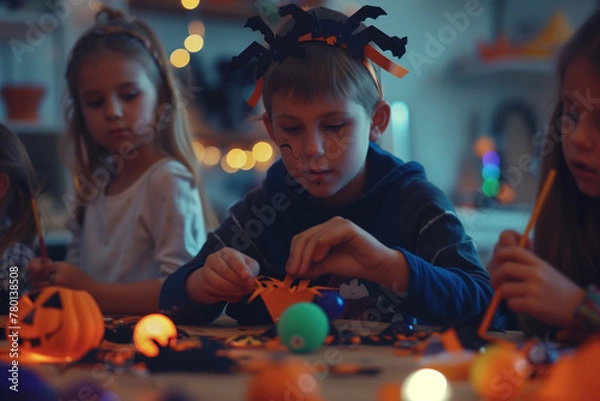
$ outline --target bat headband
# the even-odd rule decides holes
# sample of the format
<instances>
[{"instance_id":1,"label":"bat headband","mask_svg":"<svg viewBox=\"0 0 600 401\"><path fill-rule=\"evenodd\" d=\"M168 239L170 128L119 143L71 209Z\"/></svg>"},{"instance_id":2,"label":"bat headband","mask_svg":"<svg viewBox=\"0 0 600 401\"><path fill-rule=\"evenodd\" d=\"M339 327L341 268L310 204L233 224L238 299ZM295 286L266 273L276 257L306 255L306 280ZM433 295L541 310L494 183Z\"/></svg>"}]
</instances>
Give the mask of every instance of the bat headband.
<instances>
[{"instance_id":1,"label":"bat headband","mask_svg":"<svg viewBox=\"0 0 600 401\"><path fill-rule=\"evenodd\" d=\"M371 61L395 76L401 78L408 73L407 69L393 62L373 47L369 42L373 42L384 50L390 50L395 57L400 58L404 55L408 38L390 37L375 27L369 26L358 32L354 33L364 20L386 14L382 8L373 6L364 6L345 21L340 21L332 19L320 18L303 10L295 4L289 4L279 8L278 12L280 16L290 15L293 19L294 23L290 31L283 35L276 35L258 15L247 20L245 26L261 32L264 36L269 48L263 46L257 42L253 42L238 56L233 57L231 63L232 71L236 71L256 63L252 78L257 84L248 102L252 107L256 107L262 90L263 77L272 62L280 62L290 55L301 58L305 56L305 49L297 45L302 42L317 41L345 48L352 57L361 60L372 76L381 96L381 90Z\"/></svg>"}]
</instances>

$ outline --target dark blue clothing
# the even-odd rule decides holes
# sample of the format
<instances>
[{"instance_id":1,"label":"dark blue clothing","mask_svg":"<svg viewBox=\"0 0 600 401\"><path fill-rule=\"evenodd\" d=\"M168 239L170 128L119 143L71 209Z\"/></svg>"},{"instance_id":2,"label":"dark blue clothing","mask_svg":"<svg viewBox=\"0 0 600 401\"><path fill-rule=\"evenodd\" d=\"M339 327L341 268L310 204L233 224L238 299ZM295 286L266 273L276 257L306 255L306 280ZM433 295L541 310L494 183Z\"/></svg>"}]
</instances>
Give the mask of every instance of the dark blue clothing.
<instances>
[{"instance_id":1,"label":"dark blue clothing","mask_svg":"<svg viewBox=\"0 0 600 401\"><path fill-rule=\"evenodd\" d=\"M258 261L261 275L283 279L291 241L294 235L337 216L351 220L387 246L402 251L409 265L409 282L407 294L400 294L371 282L349 278L323 276L312 281L313 286L335 283L346 303L346 318L359 318L366 320L392 321L402 317L415 317L419 323L448 325L472 322L481 318L493 295L489 276L482 266L473 242L466 234L447 197L436 187L427 180L422 166L414 162L405 163L371 143L367 157L367 190L363 196L338 210L326 210L310 204L305 189L287 173L281 159L270 168L262 185L230 209L230 215L216 231L209 234L207 242L193 260L169 276L162 287L160 299L160 309L178 323L209 323L219 316L226 304L203 305L193 302L185 292L185 282L188 275L203 265L207 256L224 246L235 248ZM249 304L246 299L227 305L226 313L241 323L252 324L269 323L271 320L259 296Z\"/></svg>"}]
</instances>

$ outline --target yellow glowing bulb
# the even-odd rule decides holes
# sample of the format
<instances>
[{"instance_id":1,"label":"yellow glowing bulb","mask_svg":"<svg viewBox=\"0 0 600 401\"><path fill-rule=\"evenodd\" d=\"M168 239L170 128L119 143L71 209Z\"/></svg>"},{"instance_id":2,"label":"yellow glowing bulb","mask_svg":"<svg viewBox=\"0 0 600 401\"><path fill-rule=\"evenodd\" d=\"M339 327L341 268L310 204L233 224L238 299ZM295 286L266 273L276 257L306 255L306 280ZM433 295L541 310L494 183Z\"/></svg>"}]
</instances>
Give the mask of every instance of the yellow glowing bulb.
<instances>
[{"instance_id":1,"label":"yellow glowing bulb","mask_svg":"<svg viewBox=\"0 0 600 401\"><path fill-rule=\"evenodd\" d=\"M442 373L433 369L420 369L410 374L405 380L401 389L401 399L404 401L445 401L449 400L451 394L451 390L448 382Z\"/></svg>"},{"instance_id":2,"label":"yellow glowing bulb","mask_svg":"<svg viewBox=\"0 0 600 401\"><path fill-rule=\"evenodd\" d=\"M221 166L224 171L230 174L236 173L239 169L231 166L227 160L227 156L226 156L221 159Z\"/></svg>"},{"instance_id":3,"label":"yellow glowing bulb","mask_svg":"<svg viewBox=\"0 0 600 401\"><path fill-rule=\"evenodd\" d=\"M255 166L256 162L251 151L245 150L244 152L246 156L246 160L245 164L241 167L241 169L246 171L251 169Z\"/></svg>"},{"instance_id":4,"label":"yellow glowing bulb","mask_svg":"<svg viewBox=\"0 0 600 401\"><path fill-rule=\"evenodd\" d=\"M244 151L238 148L235 148L230 150L227 154L226 159L227 164L234 169L238 169L245 165L247 157Z\"/></svg>"},{"instance_id":5,"label":"yellow glowing bulb","mask_svg":"<svg viewBox=\"0 0 600 401\"><path fill-rule=\"evenodd\" d=\"M201 0L181 0L181 3L184 8L189 10L193 10L194 9L199 5L200 1Z\"/></svg>"},{"instance_id":6,"label":"yellow glowing bulb","mask_svg":"<svg viewBox=\"0 0 600 401\"><path fill-rule=\"evenodd\" d=\"M188 51L180 48L173 51L170 56L170 61L173 66L177 68L182 68L186 66L189 62L190 60L190 55Z\"/></svg>"},{"instance_id":7,"label":"yellow glowing bulb","mask_svg":"<svg viewBox=\"0 0 600 401\"><path fill-rule=\"evenodd\" d=\"M202 159L203 163L209 166L214 166L218 164L221 159L221 153L219 149L217 147L213 146L209 146L205 148L204 158Z\"/></svg>"},{"instance_id":8,"label":"yellow glowing bulb","mask_svg":"<svg viewBox=\"0 0 600 401\"><path fill-rule=\"evenodd\" d=\"M194 34L190 35L185 39L184 44L185 48L190 52L197 52L199 51L203 48L204 44L204 39L199 35Z\"/></svg>"},{"instance_id":9,"label":"yellow glowing bulb","mask_svg":"<svg viewBox=\"0 0 600 401\"><path fill-rule=\"evenodd\" d=\"M202 161L204 157L206 152L204 147L201 142L195 141L192 144L193 150L196 157L198 161Z\"/></svg>"},{"instance_id":10,"label":"yellow glowing bulb","mask_svg":"<svg viewBox=\"0 0 600 401\"><path fill-rule=\"evenodd\" d=\"M149 357L153 357L159 355L159 349L154 342L158 343L161 347L173 346L177 339L177 329L173 322L166 316L158 313L154 313L145 316L139 320L134 329L133 340L135 347L139 352Z\"/></svg>"},{"instance_id":11,"label":"yellow glowing bulb","mask_svg":"<svg viewBox=\"0 0 600 401\"><path fill-rule=\"evenodd\" d=\"M273 154L273 148L269 143L262 141L255 143L252 149L252 154L255 160L259 162L264 162L269 161Z\"/></svg>"}]
</instances>

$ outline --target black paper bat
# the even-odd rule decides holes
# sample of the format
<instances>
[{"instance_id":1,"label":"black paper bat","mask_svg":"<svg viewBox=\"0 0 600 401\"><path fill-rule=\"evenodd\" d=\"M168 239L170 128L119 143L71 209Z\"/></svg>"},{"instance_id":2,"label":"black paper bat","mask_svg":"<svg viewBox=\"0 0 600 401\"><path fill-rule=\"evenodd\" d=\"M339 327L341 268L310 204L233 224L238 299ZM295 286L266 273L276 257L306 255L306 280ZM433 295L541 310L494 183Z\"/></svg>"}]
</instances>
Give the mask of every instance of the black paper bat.
<instances>
[{"instance_id":1,"label":"black paper bat","mask_svg":"<svg viewBox=\"0 0 600 401\"><path fill-rule=\"evenodd\" d=\"M231 64L232 72L255 64L254 80L262 77L273 61L281 61L291 55L298 57L304 57L303 49L298 45L299 38L309 33L315 38L322 37L322 38L335 37L337 44L346 46L352 57L361 60L365 59L364 48L368 43L373 42L383 50L390 50L398 59L404 55L407 38L391 37L384 33L376 27L370 26L354 34L364 20L368 18L376 19L379 15L387 15L381 7L364 6L344 22L331 19L324 19L303 10L295 4L290 4L279 8L278 13L282 16L290 15L295 23L286 35L276 35L261 17L256 16L249 19L245 26L261 32L269 46L268 49L257 42L253 42L238 56L233 56Z\"/></svg>"}]
</instances>

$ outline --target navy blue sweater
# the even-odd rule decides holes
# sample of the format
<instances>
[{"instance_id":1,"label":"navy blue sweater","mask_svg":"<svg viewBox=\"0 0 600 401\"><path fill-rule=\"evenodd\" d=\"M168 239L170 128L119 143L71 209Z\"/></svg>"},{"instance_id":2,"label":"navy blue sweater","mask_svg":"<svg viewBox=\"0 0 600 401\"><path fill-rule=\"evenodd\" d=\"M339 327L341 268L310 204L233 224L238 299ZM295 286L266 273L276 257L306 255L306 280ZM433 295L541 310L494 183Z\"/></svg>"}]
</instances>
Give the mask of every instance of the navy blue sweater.
<instances>
[{"instance_id":1,"label":"navy blue sweater","mask_svg":"<svg viewBox=\"0 0 600 401\"><path fill-rule=\"evenodd\" d=\"M427 180L422 166L414 162L405 163L371 143L367 158L367 190L363 196L337 210L325 210L308 203L306 191L287 172L280 159L269 170L263 184L230 209L230 215L217 230L209 234L207 241L197 256L166 279L162 287L159 307L177 323L200 324L209 323L218 317L226 306L226 313L243 324L262 324L272 322L259 296L249 304L246 297L237 303L198 304L191 300L185 289L185 281L190 273L202 267L208 255L225 246L235 248L258 261L261 275L283 279L291 241L294 235L337 216L351 220L387 246L402 251L409 265L408 293L401 294L371 282L349 278L323 276L312 281L312 285L337 285L347 307L345 318L388 321L396 320L400 314L403 318L414 317L420 323L451 325L475 321L481 318L493 294L488 273L482 267L473 242L466 234L447 197L436 187Z\"/></svg>"}]
</instances>

